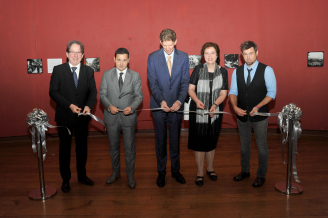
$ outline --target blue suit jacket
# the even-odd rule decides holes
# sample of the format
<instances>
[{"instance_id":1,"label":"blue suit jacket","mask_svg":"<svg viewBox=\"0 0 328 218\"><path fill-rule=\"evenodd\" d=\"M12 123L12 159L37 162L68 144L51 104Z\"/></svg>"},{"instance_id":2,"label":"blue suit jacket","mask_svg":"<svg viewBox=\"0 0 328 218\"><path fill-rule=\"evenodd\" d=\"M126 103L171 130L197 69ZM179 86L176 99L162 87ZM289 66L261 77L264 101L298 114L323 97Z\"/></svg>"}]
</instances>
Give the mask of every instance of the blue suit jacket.
<instances>
[{"instance_id":1,"label":"blue suit jacket","mask_svg":"<svg viewBox=\"0 0 328 218\"><path fill-rule=\"evenodd\" d=\"M150 86L151 92L150 108L156 108L160 107L162 100L166 101L168 107L171 107L175 101L179 100L181 102L181 106L180 110L183 110L184 103L188 90L190 78L189 69L189 61L188 54L179 50L175 49L171 77L170 76L169 72L165 58L163 48L150 54L148 58L147 71L147 75Z\"/></svg>"}]
</instances>

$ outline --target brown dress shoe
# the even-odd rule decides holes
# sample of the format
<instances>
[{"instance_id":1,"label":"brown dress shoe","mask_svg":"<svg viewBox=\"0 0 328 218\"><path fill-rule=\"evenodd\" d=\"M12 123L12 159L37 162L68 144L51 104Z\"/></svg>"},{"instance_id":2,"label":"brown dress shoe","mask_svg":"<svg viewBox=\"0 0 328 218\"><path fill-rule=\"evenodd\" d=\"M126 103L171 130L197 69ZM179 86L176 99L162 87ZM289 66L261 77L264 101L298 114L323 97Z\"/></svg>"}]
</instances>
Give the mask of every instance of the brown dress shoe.
<instances>
[{"instance_id":1,"label":"brown dress shoe","mask_svg":"<svg viewBox=\"0 0 328 218\"><path fill-rule=\"evenodd\" d=\"M165 175L163 174L159 174L157 180L156 184L157 184L158 187L164 187L165 185Z\"/></svg>"},{"instance_id":2,"label":"brown dress shoe","mask_svg":"<svg viewBox=\"0 0 328 218\"><path fill-rule=\"evenodd\" d=\"M244 179L245 178L246 178L250 177L250 173L248 172L249 173L243 172L240 173L232 179L235 181L240 181Z\"/></svg>"},{"instance_id":3,"label":"brown dress shoe","mask_svg":"<svg viewBox=\"0 0 328 218\"><path fill-rule=\"evenodd\" d=\"M87 185L93 186L94 184L94 182L86 176L87 177L79 179L77 180L81 183L83 183Z\"/></svg>"},{"instance_id":4,"label":"brown dress shoe","mask_svg":"<svg viewBox=\"0 0 328 218\"><path fill-rule=\"evenodd\" d=\"M61 189L64 193L68 193L70 191L70 187L69 182L63 182L61 188Z\"/></svg>"},{"instance_id":5,"label":"brown dress shoe","mask_svg":"<svg viewBox=\"0 0 328 218\"><path fill-rule=\"evenodd\" d=\"M175 172L177 173L172 173L172 177L174 177L178 183L185 184L186 183L185 179L180 172Z\"/></svg>"},{"instance_id":6,"label":"brown dress shoe","mask_svg":"<svg viewBox=\"0 0 328 218\"><path fill-rule=\"evenodd\" d=\"M260 187L264 184L265 180L265 178L257 177L255 181L253 182L252 186L255 187Z\"/></svg>"}]
</instances>

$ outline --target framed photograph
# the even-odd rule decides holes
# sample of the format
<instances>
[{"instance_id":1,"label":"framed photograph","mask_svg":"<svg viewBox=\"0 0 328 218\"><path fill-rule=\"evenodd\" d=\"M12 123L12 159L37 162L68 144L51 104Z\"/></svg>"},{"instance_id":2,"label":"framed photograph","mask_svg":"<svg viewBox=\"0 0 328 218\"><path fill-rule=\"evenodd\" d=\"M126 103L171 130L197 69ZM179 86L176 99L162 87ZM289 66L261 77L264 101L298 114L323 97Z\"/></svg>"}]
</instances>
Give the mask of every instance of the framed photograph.
<instances>
[{"instance_id":1,"label":"framed photograph","mask_svg":"<svg viewBox=\"0 0 328 218\"><path fill-rule=\"evenodd\" d=\"M239 55L237 54L225 54L225 68L237 68L239 65Z\"/></svg>"},{"instance_id":2,"label":"framed photograph","mask_svg":"<svg viewBox=\"0 0 328 218\"><path fill-rule=\"evenodd\" d=\"M28 74L32 74L43 73L42 63L42 59L27 59L27 68Z\"/></svg>"},{"instance_id":3,"label":"framed photograph","mask_svg":"<svg viewBox=\"0 0 328 218\"><path fill-rule=\"evenodd\" d=\"M48 73L52 73L54 67L58 65L62 64L62 59L58 59L60 58L56 59L47 59Z\"/></svg>"},{"instance_id":4,"label":"framed photograph","mask_svg":"<svg viewBox=\"0 0 328 218\"><path fill-rule=\"evenodd\" d=\"M189 55L189 59L190 69L194 69L195 67L196 66L201 63L201 55Z\"/></svg>"},{"instance_id":5,"label":"framed photograph","mask_svg":"<svg viewBox=\"0 0 328 218\"><path fill-rule=\"evenodd\" d=\"M320 67L324 66L324 52L308 52L308 67Z\"/></svg>"},{"instance_id":6,"label":"framed photograph","mask_svg":"<svg viewBox=\"0 0 328 218\"><path fill-rule=\"evenodd\" d=\"M86 65L91 67L92 69L93 67L94 72L100 72L100 58L86 58Z\"/></svg>"}]
</instances>

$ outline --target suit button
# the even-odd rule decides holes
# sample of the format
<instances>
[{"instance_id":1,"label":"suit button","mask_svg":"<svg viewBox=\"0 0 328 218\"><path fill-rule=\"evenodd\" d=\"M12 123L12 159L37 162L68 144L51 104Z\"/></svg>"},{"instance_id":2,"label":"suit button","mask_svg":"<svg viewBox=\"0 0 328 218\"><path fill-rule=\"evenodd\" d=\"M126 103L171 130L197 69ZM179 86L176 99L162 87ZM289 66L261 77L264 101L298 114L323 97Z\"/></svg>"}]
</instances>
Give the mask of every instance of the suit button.
<instances>
[{"instance_id":1,"label":"suit button","mask_svg":"<svg viewBox=\"0 0 328 218\"><path fill-rule=\"evenodd\" d=\"M121 97L118 98L121 99Z\"/></svg>"}]
</instances>

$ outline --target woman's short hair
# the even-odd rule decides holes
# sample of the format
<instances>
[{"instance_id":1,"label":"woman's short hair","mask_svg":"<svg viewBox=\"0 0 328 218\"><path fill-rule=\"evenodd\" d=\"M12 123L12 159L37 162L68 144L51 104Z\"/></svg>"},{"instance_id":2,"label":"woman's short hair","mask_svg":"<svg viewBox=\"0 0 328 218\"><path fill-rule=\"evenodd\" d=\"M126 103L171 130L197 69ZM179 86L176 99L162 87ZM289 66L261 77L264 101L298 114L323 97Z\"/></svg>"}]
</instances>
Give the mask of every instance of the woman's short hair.
<instances>
[{"instance_id":1,"label":"woman's short hair","mask_svg":"<svg viewBox=\"0 0 328 218\"><path fill-rule=\"evenodd\" d=\"M216 50L216 53L218 57L217 56L216 62L219 66L220 64L220 50L218 44L212 42L209 42L205 43L202 47L201 52L201 56L205 57L204 56L204 53L207 48L212 47Z\"/></svg>"}]
</instances>

